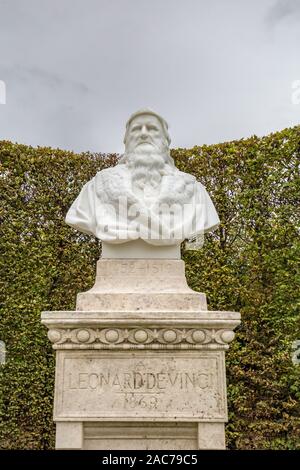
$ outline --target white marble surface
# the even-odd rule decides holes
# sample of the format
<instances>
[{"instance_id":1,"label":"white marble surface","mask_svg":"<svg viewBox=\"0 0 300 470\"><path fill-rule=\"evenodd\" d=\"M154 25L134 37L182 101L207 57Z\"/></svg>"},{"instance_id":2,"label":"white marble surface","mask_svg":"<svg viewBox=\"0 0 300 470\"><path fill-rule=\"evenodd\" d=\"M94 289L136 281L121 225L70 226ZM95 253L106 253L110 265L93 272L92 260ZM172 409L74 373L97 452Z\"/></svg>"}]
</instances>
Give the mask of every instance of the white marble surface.
<instances>
[{"instance_id":1,"label":"white marble surface","mask_svg":"<svg viewBox=\"0 0 300 470\"><path fill-rule=\"evenodd\" d=\"M155 246L148 243L141 239L130 241L120 244L113 244L102 241L102 250L101 259L175 259L180 260L181 258L180 244L178 245L162 246Z\"/></svg>"},{"instance_id":2,"label":"white marble surface","mask_svg":"<svg viewBox=\"0 0 300 470\"><path fill-rule=\"evenodd\" d=\"M170 154L169 146L170 140L167 123L161 116L149 110L140 110L127 121L125 139L125 154L115 167L105 169L99 172L85 185L67 213L66 222L78 230L96 237L112 246L108 256L115 257L112 253L114 245L135 240L143 240L151 246L173 246L177 248L182 241L197 236L201 238L201 234L215 229L219 223L219 218L214 206L204 186L192 175L179 171L175 166ZM146 257L152 257L149 249ZM159 251L155 251L156 257Z\"/></svg>"}]
</instances>

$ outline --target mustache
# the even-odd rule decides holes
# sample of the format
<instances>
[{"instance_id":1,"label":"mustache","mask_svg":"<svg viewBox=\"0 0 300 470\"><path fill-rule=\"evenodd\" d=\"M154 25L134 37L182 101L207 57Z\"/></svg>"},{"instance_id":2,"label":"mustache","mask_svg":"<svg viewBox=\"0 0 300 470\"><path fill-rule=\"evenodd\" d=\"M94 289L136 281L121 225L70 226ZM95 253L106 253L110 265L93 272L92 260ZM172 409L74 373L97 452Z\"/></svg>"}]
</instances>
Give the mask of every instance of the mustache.
<instances>
[{"instance_id":1,"label":"mustache","mask_svg":"<svg viewBox=\"0 0 300 470\"><path fill-rule=\"evenodd\" d=\"M164 168L166 164L166 160L164 155L154 153L154 154L137 153L133 153L128 155L127 164L129 169L143 168L149 170L149 171L154 170L160 171Z\"/></svg>"},{"instance_id":2,"label":"mustache","mask_svg":"<svg viewBox=\"0 0 300 470\"><path fill-rule=\"evenodd\" d=\"M136 147L144 143L150 144L151 145L156 148L158 148L158 147L151 139L147 138L148 139L139 139L136 145Z\"/></svg>"},{"instance_id":3,"label":"mustache","mask_svg":"<svg viewBox=\"0 0 300 470\"><path fill-rule=\"evenodd\" d=\"M131 151L125 149L125 153L121 157L119 163L122 164L126 164L129 168L138 165L144 165L151 168L153 165L164 166L164 170L168 173L173 173L175 167L173 158L170 155L169 149L167 147L145 151L145 150L139 147Z\"/></svg>"}]
</instances>

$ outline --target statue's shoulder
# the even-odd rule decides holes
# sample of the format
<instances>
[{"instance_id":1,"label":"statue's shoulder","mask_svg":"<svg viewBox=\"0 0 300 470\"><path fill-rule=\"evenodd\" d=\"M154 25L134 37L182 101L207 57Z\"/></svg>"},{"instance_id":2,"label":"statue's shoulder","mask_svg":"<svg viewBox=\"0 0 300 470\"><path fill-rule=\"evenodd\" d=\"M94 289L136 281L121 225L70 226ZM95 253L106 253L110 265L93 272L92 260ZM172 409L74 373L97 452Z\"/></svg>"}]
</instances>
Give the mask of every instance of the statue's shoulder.
<instances>
[{"instance_id":1,"label":"statue's shoulder","mask_svg":"<svg viewBox=\"0 0 300 470\"><path fill-rule=\"evenodd\" d=\"M188 173L183 172L178 170L180 174L185 180L185 181L187 184L192 183L196 185L197 189L201 190L206 190L205 185L203 185L200 181L196 179L196 177Z\"/></svg>"},{"instance_id":2,"label":"statue's shoulder","mask_svg":"<svg viewBox=\"0 0 300 470\"><path fill-rule=\"evenodd\" d=\"M193 183L193 184L197 182L196 177L188 173L183 172L179 170L178 171L178 176L182 178L183 178L187 185L188 184Z\"/></svg>"}]
</instances>

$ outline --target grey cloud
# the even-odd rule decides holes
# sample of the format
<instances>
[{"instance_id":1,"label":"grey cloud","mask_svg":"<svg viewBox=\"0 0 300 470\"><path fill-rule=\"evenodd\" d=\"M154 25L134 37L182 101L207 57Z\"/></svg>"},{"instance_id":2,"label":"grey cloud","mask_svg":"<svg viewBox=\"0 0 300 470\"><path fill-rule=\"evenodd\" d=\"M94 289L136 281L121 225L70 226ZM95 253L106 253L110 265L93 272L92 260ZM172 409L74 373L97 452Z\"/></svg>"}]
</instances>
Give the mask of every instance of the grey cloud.
<instances>
[{"instance_id":1,"label":"grey cloud","mask_svg":"<svg viewBox=\"0 0 300 470\"><path fill-rule=\"evenodd\" d=\"M123 152L124 125L129 115L138 108L149 107L161 113L169 123L173 147L186 147L235 139L254 134L262 135L299 122L300 108L291 104L292 82L300 77L299 51L300 35L299 20L296 13L285 17L293 19L282 23L282 28L271 28L265 21L275 4L274 0L254 0L250 2L214 0L207 2L196 0L177 2L172 0L49 0L0 0L0 43L2 47L0 70L0 80L6 81L7 105L0 105L0 138L36 145L45 145L83 151Z\"/></svg>"},{"instance_id":2,"label":"grey cloud","mask_svg":"<svg viewBox=\"0 0 300 470\"><path fill-rule=\"evenodd\" d=\"M287 19L295 20L300 19L300 4L299 0L277 0L270 8L266 16L266 21L269 25L274 26L279 23Z\"/></svg>"},{"instance_id":3,"label":"grey cloud","mask_svg":"<svg viewBox=\"0 0 300 470\"><path fill-rule=\"evenodd\" d=\"M2 67L2 72L4 76L9 77L9 81L13 79L13 80L21 82L37 83L38 82L43 86L57 89L57 87L70 87L78 90L83 93L87 93L91 91L88 86L84 83L79 81L64 78L64 77L35 66L22 66L15 64L16 65Z\"/></svg>"}]
</instances>

